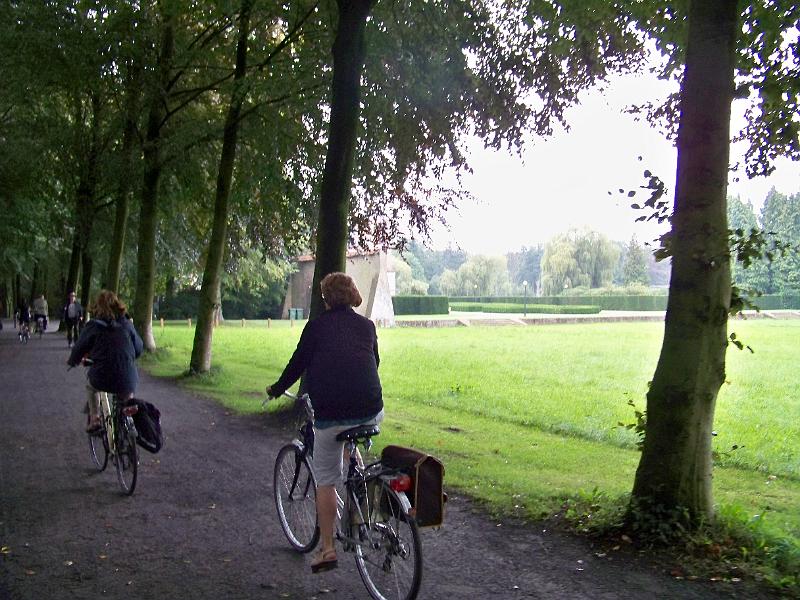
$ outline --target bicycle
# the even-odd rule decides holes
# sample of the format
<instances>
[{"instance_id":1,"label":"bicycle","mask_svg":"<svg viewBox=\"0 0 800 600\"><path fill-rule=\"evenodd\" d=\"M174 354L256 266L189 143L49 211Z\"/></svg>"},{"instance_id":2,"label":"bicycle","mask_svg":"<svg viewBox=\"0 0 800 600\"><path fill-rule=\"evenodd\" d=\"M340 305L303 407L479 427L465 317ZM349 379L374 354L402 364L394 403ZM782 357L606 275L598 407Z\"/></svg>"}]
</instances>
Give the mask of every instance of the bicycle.
<instances>
[{"instance_id":1,"label":"bicycle","mask_svg":"<svg viewBox=\"0 0 800 600\"><path fill-rule=\"evenodd\" d=\"M377 461L365 466L360 462L359 443L368 452L372 444L371 438L380 433L378 425L362 425L346 430L337 436L337 440L345 442L345 450L350 456L347 476L341 491L337 488L338 520L335 536L345 551L354 553L357 569L370 596L376 600L413 600L419 591L422 577L422 558L419 531L414 517L410 516L411 505L405 493L411 486L410 477ZM306 553L314 549L320 536L316 512L316 482L313 470L313 412L308 395L304 394L299 400L305 409L300 421L299 436L279 450L274 467L274 497L281 527L292 547L299 552ZM288 397L298 402L296 395L285 393Z\"/></svg>"},{"instance_id":2,"label":"bicycle","mask_svg":"<svg viewBox=\"0 0 800 600\"><path fill-rule=\"evenodd\" d=\"M99 472L105 471L110 456L115 466L119 485L125 495L132 495L136 486L138 474L138 449L136 441L137 435L133 417L138 411L138 405L126 403L115 394L99 392L101 419L101 428L87 433L89 441L91 460ZM82 363L88 367L92 362L86 359ZM91 416L87 415L87 426Z\"/></svg>"},{"instance_id":3,"label":"bicycle","mask_svg":"<svg viewBox=\"0 0 800 600\"><path fill-rule=\"evenodd\" d=\"M40 316L36 318L34 329L34 335L38 333L40 340L44 331L44 318Z\"/></svg>"}]
</instances>

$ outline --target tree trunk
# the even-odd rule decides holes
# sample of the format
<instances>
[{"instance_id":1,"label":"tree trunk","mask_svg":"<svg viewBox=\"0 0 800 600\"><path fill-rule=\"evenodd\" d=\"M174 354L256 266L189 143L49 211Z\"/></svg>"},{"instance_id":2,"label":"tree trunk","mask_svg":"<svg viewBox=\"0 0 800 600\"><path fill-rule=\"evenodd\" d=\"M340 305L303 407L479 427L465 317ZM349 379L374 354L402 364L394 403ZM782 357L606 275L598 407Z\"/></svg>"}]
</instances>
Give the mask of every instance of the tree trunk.
<instances>
[{"instance_id":1,"label":"tree trunk","mask_svg":"<svg viewBox=\"0 0 800 600\"><path fill-rule=\"evenodd\" d=\"M40 287L41 287L40 278L40 266L38 260L34 260L34 266L32 278L31 282L30 295L29 297L32 304L34 298L38 297L41 292Z\"/></svg>"},{"instance_id":2,"label":"tree trunk","mask_svg":"<svg viewBox=\"0 0 800 600\"><path fill-rule=\"evenodd\" d=\"M73 241L72 248L65 287L65 296L64 300L66 300L66 295L70 292L76 291L80 266L80 258L81 254L78 231L76 230L73 236Z\"/></svg>"},{"instance_id":3,"label":"tree trunk","mask_svg":"<svg viewBox=\"0 0 800 600\"><path fill-rule=\"evenodd\" d=\"M146 138L144 146L144 179L142 189L138 236L137 269L136 290L134 304L134 321L148 352L153 352L156 348L152 325L155 284L155 249L156 245L158 188L162 169L161 156L161 137L166 99L166 91L174 49L174 15L165 15L163 28L159 61L159 84L150 101Z\"/></svg>"},{"instance_id":4,"label":"tree trunk","mask_svg":"<svg viewBox=\"0 0 800 600\"><path fill-rule=\"evenodd\" d=\"M352 182L352 174L360 106L360 82L364 67L365 53L365 26L374 0L338 0L338 26L333 48L333 75L329 142L322 182L317 231L317 242L311 304L309 318L313 319L324 310L319 284L323 277L332 272L345 271L348 240L348 220Z\"/></svg>"},{"instance_id":5,"label":"tree trunk","mask_svg":"<svg viewBox=\"0 0 800 600\"><path fill-rule=\"evenodd\" d=\"M235 160L240 113L246 92L244 82L246 71L247 40L250 28L249 22L252 0L242 0L233 90L224 129L222 147L217 180L214 218L200 294L197 322L190 362L190 371L196 373L208 372L211 367L212 343L215 314L221 303L220 292L220 281L227 234L228 203Z\"/></svg>"},{"instance_id":6,"label":"tree trunk","mask_svg":"<svg viewBox=\"0 0 800 600\"><path fill-rule=\"evenodd\" d=\"M91 282L93 263L91 254L88 248L86 248L82 251L81 258L81 289L80 302L85 310L89 310L89 306L91 302Z\"/></svg>"},{"instance_id":7,"label":"tree trunk","mask_svg":"<svg viewBox=\"0 0 800 600\"><path fill-rule=\"evenodd\" d=\"M734 70L738 12L736 0L707 0L691 2L685 72L681 93L681 110L677 144L678 156L675 206L670 237L672 252L672 270L662 350L647 398L647 424L643 451L633 486L633 503L655 514L678 514L672 511L686 510L691 525L713 516L711 442L715 404L718 391L725 378L725 359L731 287L726 208L726 196L730 141L730 117L734 86Z\"/></svg>"},{"instance_id":8,"label":"tree trunk","mask_svg":"<svg viewBox=\"0 0 800 600\"><path fill-rule=\"evenodd\" d=\"M114 292L118 292L129 212L129 200L132 175L133 154L135 145L136 129L136 122L138 117L141 79L141 70L138 64L132 64L128 72L126 96L126 113L122 139L120 162L120 171L116 190L114 231L105 274L104 287Z\"/></svg>"}]
</instances>

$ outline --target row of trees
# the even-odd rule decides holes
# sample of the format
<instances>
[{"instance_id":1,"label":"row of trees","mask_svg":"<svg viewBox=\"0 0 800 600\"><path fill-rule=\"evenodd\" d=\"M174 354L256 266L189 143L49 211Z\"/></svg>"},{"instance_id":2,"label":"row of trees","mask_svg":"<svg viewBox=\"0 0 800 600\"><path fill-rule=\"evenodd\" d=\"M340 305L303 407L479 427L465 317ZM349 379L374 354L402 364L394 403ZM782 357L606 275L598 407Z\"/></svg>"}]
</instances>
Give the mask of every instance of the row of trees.
<instances>
[{"instance_id":1,"label":"row of trees","mask_svg":"<svg viewBox=\"0 0 800 600\"><path fill-rule=\"evenodd\" d=\"M767 232L767 244L778 244L787 250L775 251L770 260L755 260L746 267L740 263L734 264L733 279L736 285L746 293L767 294L800 294L800 222L800 192L790 195L782 194L773 189L768 194L758 215L750 202L745 203L740 198L728 198L728 216L729 226L735 234L740 231L739 237L748 236L754 231Z\"/></svg>"},{"instance_id":2,"label":"row of trees","mask_svg":"<svg viewBox=\"0 0 800 600\"><path fill-rule=\"evenodd\" d=\"M154 293L168 274L202 286L191 370L209 369L213 313L219 305L222 272L236 273L239 259L251 250L279 260L305 247L316 253L311 318L323 309L318 282L328 272L344 269L347 244L370 246L400 243L405 224L424 235L429 222L465 194L440 184L445 167L462 174L468 167L461 145L463 133L475 134L493 148L518 147L525 134L548 136L580 92L613 72L641 68L648 46L661 54L660 76L680 81L680 93L662 105L639 108L675 134L678 154L674 207L662 254L673 258L664 343L648 396L646 437L633 488L634 515L686 514L692 526L713 515L711 484L711 434L716 396L724 378L728 312L731 307L730 234L725 211L733 97L748 101L746 169L749 175L768 174L777 155L800 159L797 122L800 82L796 75L799 39L793 34L800 12L795 4L725 0L587 2L529 1L498 3L481 0L288 0L282 3L189 1L61 0L57 2L6 2L0 5L0 64L5 75L0 95L0 198L2 202L0 274L12 287L39 267L71 289L79 282L84 299L97 284L132 292L135 321L151 351ZM665 188L653 185L643 206L663 215ZM594 267L575 277L601 282L605 271ZM568 264L559 271L573 276Z\"/></svg>"},{"instance_id":3,"label":"row of trees","mask_svg":"<svg viewBox=\"0 0 800 600\"><path fill-rule=\"evenodd\" d=\"M651 248L643 244L634 236L626 243L611 241L597 231L574 229L554 237L549 243L498 256L471 256L461 250L432 251L413 241L404 254L395 256L398 294L440 294L450 296L488 296L521 295L524 291L523 282L527 281L529 293L543 295L572 294L594 288L606 288L610 286L666 286L669 282L669 261L656 261ZM786 247L785 251L774 251L771 257L762 256L745 266L740 262L733 262L733 281L745 293L754 297L761 294L800 294L800 196L800 192L788 196L772 189L767 195L757 216L751 202L743 202L739 197L728 197L727 205L732 251L742 238L754 232L766 231L765 246Z\"/></svg>"},{"instance_id":4,"label":"row of trees","mask_svg":"<svg viewBox=\"0 0 800 600\"><path fill-rule=\"evenodd\" d=\"M606 288L612 286L665 286L668 282L668 261L658 263L644 245L634 237L626 244L609 240L600 233L589 230L570 230L547 243L498 256L469 255L456 251L431 251L414 242L402 256L395 256L398 294L438 294L450 296L493 296L520 295L527 292L533 295L556 295L579 292L591 288Z\"/></svg>"}]
</instances>

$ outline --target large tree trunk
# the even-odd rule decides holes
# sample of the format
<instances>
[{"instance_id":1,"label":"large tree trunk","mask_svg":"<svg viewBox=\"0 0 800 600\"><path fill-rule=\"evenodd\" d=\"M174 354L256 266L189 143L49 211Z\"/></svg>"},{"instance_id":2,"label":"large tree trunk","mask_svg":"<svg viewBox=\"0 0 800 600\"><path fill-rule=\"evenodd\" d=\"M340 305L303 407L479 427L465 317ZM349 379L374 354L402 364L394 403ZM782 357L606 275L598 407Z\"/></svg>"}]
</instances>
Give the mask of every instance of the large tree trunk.
<instances>
[{"instance_id":1,"label":"large tree trunk","mask_svg":"<svg viewBox=\"0 0 800 600\"><path fill-rule=\"evenodd\" d=\"M158 189L162 170L161 153L161 138L168 81L174 50L174 17L170 14L165 16L163 28L159 61L159 84L150 101L146 139L144 146L144 179L142 189L138 236L137 277L134 305L134 321L148 352L153 352L156 348L152 325L155 284L155 250L156 246Z\"/></svg>"},{"instance_id":2,"label":"large tree trunk","mask_svg":"<svg viewBox=\"0 0 800 600\"><path fill-rule=\"evenodd\" d=\"M731 104L734 90L734 70L738 12L736 0L696 0L691 3L685 73L682 87L675 203L671 234L672 270L662 351L647 398L647 424L643 451L633 487L633 501L642 509L656 512L686 510L691 524L713 516L711 442L716 396L725 376L725 359L731 287L726 208L726 193L729 161Z\"/></svg>"},{"instance_id":3,"label":"large tree trunk","mask_svg":"<svg viewBox=\"0 0 800 600\"><path fill-rule=\"evenodd\" d=\"M91 253L88 248L85 248L81 255L81 289L80 302L86 311L88 310L91 303L91 281L93 266L93 262Z\"/></svg>"},{"instance_id":4,"label":"large tree trunk","mask_svg":"<svg viewBox=\"0 0 800 600\"><path fill-rule=\"evenodd\" d=\"M114 231L105 274L104 287L112 291L118 291L129 212L129 200L132 177L133 152L135 147L136 121L139 110L139 72L136 66L132 66L126 98L127 105L125 123L123 131L120 161L121 165L116 191Z\"/></svg>"},{"instance_id":5,"label":"large tree trunk","mask_svg":"<svg viewBox=\"0 0 800 600\"><path fill-rule=\"evenodd\" d=\"M338 0L338 28L333 47L333 77L329 141L322 183L317 232L316 262L312 288L312 297L309 318L313 319L324 310L319 284L323 277L332 272L345 270L348 239L348 220L352 182L352 175L360 107L360 82L364 66L365 54L365 26L375 0Z\"/></svg>"},{"instance_id":6,"label":"large tree trunk","mask_svg":"<svg viewBox=\"0 0 800 600\"><path fill-rule=\"evenodd\" d=\"M66 301L66 295L70 292L76 291L80 266L80 258L81 254L79 238L79 232L76 230L73 236L73 241L65 286L65 298L62 299Z\"/></svg>"},{"instance_id":7,"label":"large tree trunk","mask_svg":"<svg viewBox=\"0 0 800 600\"><path fill-rule=\"evenodd\" d=\"M244 79L246 71L247 40L250 28L249 22L252 0L242 0L233 90L224 129L222 150L219 165L216 190L214 218L200 294L197 323L190 362L190 371L196 373L208 372L211 368L212 344L215 312L221 304L220 291L220 281L227 234L228 203L235 160L240 114L245 95Z\"/></svg>"},{"instance_id":8,"label":"large tree trunk","mask_svg":"<svg viewBox=\"0 0 800 600\"><path fill-rule=\"evenodd\" d=\"M34 298L38 297L41 293L40 272L40 268L39 261L35 259L33 273L31 282L30 301L32 303Z\"/></svg>"}]
</instances>

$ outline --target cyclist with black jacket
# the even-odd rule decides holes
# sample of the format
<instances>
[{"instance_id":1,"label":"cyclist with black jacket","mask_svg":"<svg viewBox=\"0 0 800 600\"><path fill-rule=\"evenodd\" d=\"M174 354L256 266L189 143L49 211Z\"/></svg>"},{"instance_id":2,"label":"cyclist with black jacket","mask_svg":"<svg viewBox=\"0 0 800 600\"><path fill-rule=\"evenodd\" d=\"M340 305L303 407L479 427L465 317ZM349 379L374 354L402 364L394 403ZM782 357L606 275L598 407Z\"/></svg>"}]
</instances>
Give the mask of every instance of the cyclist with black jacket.
<instances>
[{"instance_id":1,"label":"cyclist with black jacket","mask_svg":"<svg viewBox=\"0 0 800 600\"><path fill-rule=\"evenodd\" d=\"M77 366L85 356L92 360L88 373L87 389L90 419L87 431L94 431L100 427L98 391L113 393L122 398L132 397L138 383L138 375L135 361L143 352L143 343L127 313L125 304L112 291L104 290L99 293L92 307L93 318L85 325L73 347L67 362L71 366Z\"/></svg>"}]
</instances>

